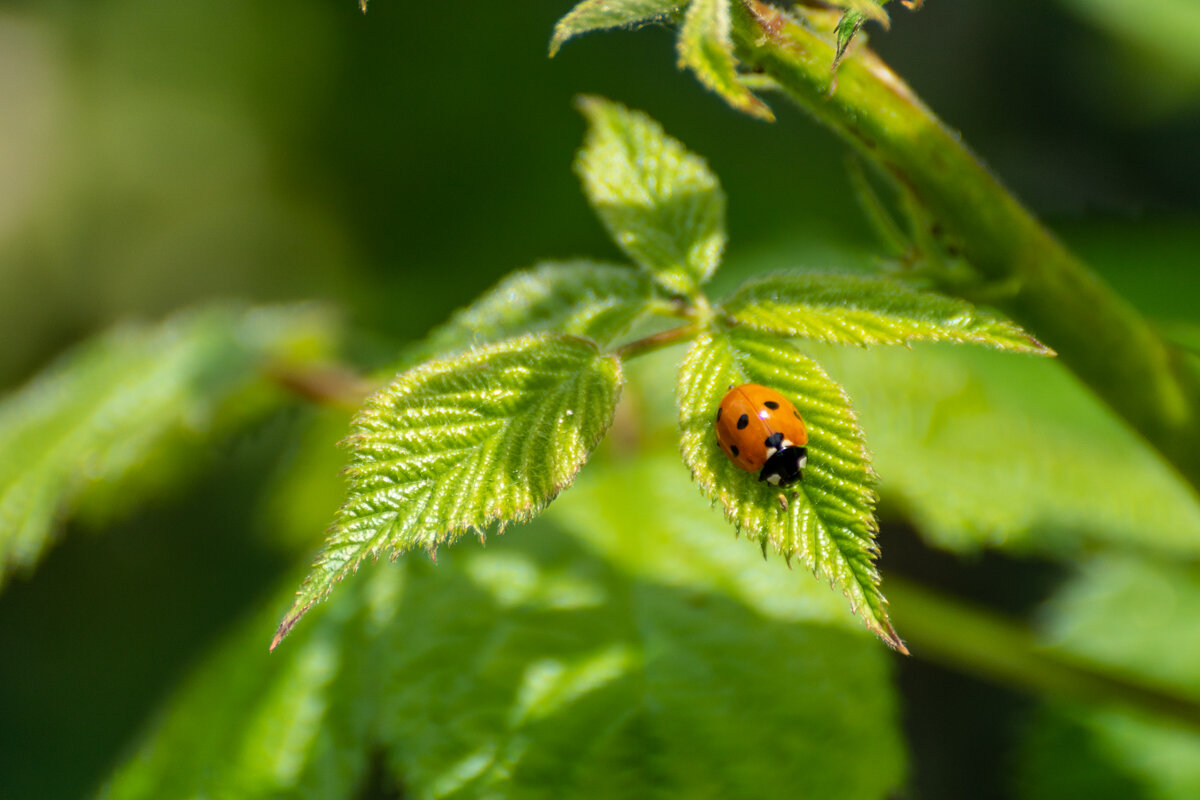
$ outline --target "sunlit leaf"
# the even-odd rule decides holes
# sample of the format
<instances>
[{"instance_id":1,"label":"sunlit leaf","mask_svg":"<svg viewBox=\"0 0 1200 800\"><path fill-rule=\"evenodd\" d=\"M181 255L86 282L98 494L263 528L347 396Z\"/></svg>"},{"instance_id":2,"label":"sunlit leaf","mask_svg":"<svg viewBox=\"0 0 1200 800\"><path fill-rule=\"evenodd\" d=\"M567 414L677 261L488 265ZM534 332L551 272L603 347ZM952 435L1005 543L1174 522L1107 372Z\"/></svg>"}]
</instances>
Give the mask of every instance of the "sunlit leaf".
<instances>
[{"instance_id":1,"label":"sunlit leaf","mask_svg":"<svg viewBox=\"0 0 1200 800\"><path fill-rule=\"evenodd\" d=\"M424 356L443 355L471 347L529 333L552 331L586 337L603 346L621 334L643 314L654 297L654 286L646 274L631 267L584 261L544 263L532 269L513 273L435 330L419 349Z\"/></svg>"},{"instance_id":2,"label":"sunlit leaf","mask_svg":"<svg viewBox=\"0 0 1200 800\"><path fill-rule=\"evenodd\" d=\"M979 344L1005 350L1046 354L1050 351L1010 321L960 300L917 290L891 279L840 274L797 273L772 275L747 281L723 305L726 312L737 323L775 334L804 337L824 342L861 345L896 344L929 341Z\"/></svg>"},{"instance_id":3,"label":"sunlit leaf","mask_svg":"<svg viewBox=\"0 0 1200 800\"><path fill-rule=\"evenodd\" d=\"M219 308L180 314L157 326L125 325L77 348L41 375L0 402L0 582L15 569L31 569L51 541L58 522L78 511L89 517L105 518L132 506L189 470L202 455L196 448L220 431L229 430L278 404L282 396L269 392L265 369L326 351L330 334L329 319L311 310L282 308L251 311Z\"/></svg>"},{"instance_id":4,"label":"sunlit leaf","mask_svg":"<svg viewBox=\"0 0 1200 800\"><path fill-rule=\"evenodd\" d=\"M1020 358L991 350L918 344L909 349L806 345L806 349L848 389L870 442L886 512L902 516L933 546L971 554L987 547L1065 560L1102 545L1188 557L1200 556L1200 504L1194 492L1163 460L1055 360Z\"/></svg>"},{"instance_id":5,"label":"sunlit leaf","mask_svg":"<svg viewBox=\"0 0 1200 800\"><path fill-rule=\"evenodd\" d=\"M770 546L790 561L796 558L844 592L869 628L895 648L904 648L888 620L887 605L879 589L880 577L873 561L879 552L875 540L875 478L863 438L845 392L815 363L786 343L746 331L706 334L697 340L681 366L678 388L683 458L706 495L720 502L728 519L766 551ZM783 490L758 481L756 476L739 469L718 446L713 427L717 406L729 387L749 382L761 383L780 392L797 406L809 431L808 462L802 481Z\"/></svg>"},{"instance_id":6,"label":"sunlit leaf","mask_svg":"<svg viewBox=\"0 0 1200 800\"><path fill-rule=\"evenodd\" d=\"M601 98L584 96L578 103L589 122L589 131L575 164L587 196L615 242L669 292L686 295L694 293L718 267L725 242L725 198L717 180L704 161L663 132L662 128L647 116Z\"/></svg>"},{"instance_id":7,"label":"sunlit leaf","mask_svg":"<svg viewBox=\"0 0 1200 800\"><path fill-rule=\"evenodd\" d=\"M556 24L550 46L550 57L554 56L566 41L582 34L594 31L642 24L670 18L686 4L687 0L582 0Z\"/></svg>"},{"instance_id":8,"label":"sunlit leaf","mask_svg":"<svg viewBox=\"0 0 1200 800\"><path fill-rule=\"evenodd\" d=\"M680 65L691 69L705 86L718 94L736 109L771 122L774 118L769 108L749 91L739 80L731 33L730 0L692 0L687 10L678 40L678 52Z\"/></svg>"},{"instance_id":9,"label":"sunlit leaf","mask_svg":"<svg viewBox=\"0 0 1200 800\"><path fill-rule=\"evenodd\" d=\"M621 365L615 357L601 354L590 341L566 336L527 336L481 348L453 358L432 362L405 373L370 398L355 420L350 438L349 499L338 513L323 552L276 635L273 647L307 610L364 561L420 547L430 552L472 530L482 536L489 523L528 520L570 483L611 422L621 384Z\"/></svg>"}]
</instances>

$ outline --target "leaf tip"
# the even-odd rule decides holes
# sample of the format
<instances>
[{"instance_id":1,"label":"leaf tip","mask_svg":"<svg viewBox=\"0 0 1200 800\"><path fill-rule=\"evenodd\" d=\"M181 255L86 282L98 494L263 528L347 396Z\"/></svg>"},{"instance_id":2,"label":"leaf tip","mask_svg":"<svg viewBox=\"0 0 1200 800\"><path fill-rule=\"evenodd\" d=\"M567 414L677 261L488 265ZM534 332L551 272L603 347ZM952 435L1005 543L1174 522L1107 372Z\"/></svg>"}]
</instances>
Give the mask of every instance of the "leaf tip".
<instances>
[{"instance_id":1,"label":"leaf tip","mask_svg":"<svg viewBox=\"0 0 1200 800\"><path fill-rule=\"evenodd\" d=\"M278 627L269 647L269 652L273 652L295 625L311 607L311 602L301 606L295 606L284 618Z\"/></svg>"}]
</instances>

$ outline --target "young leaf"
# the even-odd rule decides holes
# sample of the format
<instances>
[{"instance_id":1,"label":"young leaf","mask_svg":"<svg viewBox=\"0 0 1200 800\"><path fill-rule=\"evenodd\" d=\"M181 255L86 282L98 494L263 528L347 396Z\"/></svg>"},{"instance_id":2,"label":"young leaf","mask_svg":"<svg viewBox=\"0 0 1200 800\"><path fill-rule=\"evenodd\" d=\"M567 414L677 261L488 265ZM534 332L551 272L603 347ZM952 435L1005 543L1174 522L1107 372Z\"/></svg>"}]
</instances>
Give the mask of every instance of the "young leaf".
<instances>
[{"instance_id":1,"label":"young leaf","mask_svg":"<svg viewBox=\"0 0 1200 800\"><path fill-rule=\"evenodd\" d=\"M588 338L603 346L622 333L645 312L656 291L646 273L625 266L583 261L559 263L547 263L511 274L466 308L459 311L432 333L418 350L426 357L444 355L470 347L530 333L554 331Z\"/></svg>"},{"instance_id":2,"label":"young leaf","mask_svg":"<svg viewBox=\"0 0 1200 800\"><path fill-rule=\"evenodd\" d=\"M550 57L554 57L565 42L576 36L593 31L641 24L668 18L683 6L686 0L582 0L556 24L549 50Z\"/></svg>"},{"instance_id":3,"label":"young leaf","mask_svg":"<svg viewBox=\"0 0 1200 800\"><path fill-rule=\"evenodd\" d=\"M718 94L736 109L768 121L775 121L769 108L749 91L739 80L731 33L730 0L692 0L687 10L678 41L679 66L691 68L703 84Z\"/></svg>"},{"instance_id":4,"label":"young leaf","mask_svg":"<svg viewBox=\"0 0 1200 800\"><path fill-rule=\"evenodd\" d=\"M247 422L279 401L265 389L264 366L305 356L305 349L326 350L329 333L328 320L310 310L291 308L246 310L217 308L179 314L158 326L126 325L90 341L0 403L0 584L12 570L31 568L48 546L58 521L77 510L105 518L130 506L188 470L188 463L197 460L196 447L216 432Z\"/></svg>"},{"instance_id":5,"label":"young leaf","mask_svg":"<svg viewBox=\"0 0 1200 800\"><path fill-rule=\"evenodd\" d=\"M575 164L588 198L617 245L671 294L693 295L718 267L725 243L725 197L715 176L701 158L687 151L681 143L666 135L658 124L645 115L599 97L581 97L578 105L589 121L589 131Z\"/></svg>"},{"instance_id":6,"label":"young leaf","mask_svg":"<svg viewBox=\"0 0 1200 800\"><path fill-rule=\"evenodd\" d=\"M472 528L482 537L488 523L530 519L569 484L611 423L621 385L621 367L617 357L599 353L592 342L560 334L517 338L422 366L403 374L368 400L347 441L352 450L349 498L338 513L324 550L275 636L272 649L312 605L325 597L336 582L357 569L363 560L423 547L433 554L440 543L450 543Z\"/></svg>"},{"instance_id":7,"label":"young leaf","mask_svg":"<svg viewBox=\"0 0 1200 800\"><path fill-rule=\"evenodd\" d=\"M913 289L901 283L885 278L830 274L795 273L768 276L747 281L722 305L726 313L736 323L774 334L803 337L824 342L861 345L898 344L927 341L979 344L1010 351L1050 355L1054 353L1008 320L975 307L964 301Z\"/></svg>"},{"instance_id":8,"label":"young leaf","mask_svg":"<svg viewBox=\"0 0 1200 800\"><path fill-rule=\"evenodd\" d=\"M693 345L680 369L679 396L682 457L706 495L722 504L727 518L740 530L759 541L765 553L770 544L790 562L794 556L842 590L870 630L901 652L907 652L888 620L887 603L879 589L880 577L873 562L879 550L875 542L875 481L864 439L844 391L814 362L787 344L749 331L704 334ZM783 491L738 468L718 446L713 427L717 406L730 386L751 382L768 385L792 401L800 412L809 431L808 462L801 481Z\"/></svg>"}]
</instances>

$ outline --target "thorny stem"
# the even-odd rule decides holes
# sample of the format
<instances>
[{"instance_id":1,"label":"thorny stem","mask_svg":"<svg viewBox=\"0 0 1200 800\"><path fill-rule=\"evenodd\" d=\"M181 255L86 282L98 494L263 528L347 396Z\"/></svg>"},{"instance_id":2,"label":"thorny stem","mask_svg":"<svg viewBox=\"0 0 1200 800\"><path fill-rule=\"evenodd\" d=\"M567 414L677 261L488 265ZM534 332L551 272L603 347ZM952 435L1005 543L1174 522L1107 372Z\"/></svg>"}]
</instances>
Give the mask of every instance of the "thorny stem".
<instances>
[{"instance_id":1,"label":"thorny stem","mask_svg":"<svg viewBox=\"0 0 1200 800\"><path fill-rule=\"evenodd\" d=\"M744 66L769 76L797 103L875 163L921 205L978 273L996 305L1057 351L1064 364L1127 421L1195 487L1200 489L1200 371L1188 364L1179 349L1166 344L1130 304L1089 271L1034 219L945 125L878 59L863 48L846 59L836 74L832 73L833 46L774 7L758 0L733 2L735 43Z\"/></svg>"}]
</instances>

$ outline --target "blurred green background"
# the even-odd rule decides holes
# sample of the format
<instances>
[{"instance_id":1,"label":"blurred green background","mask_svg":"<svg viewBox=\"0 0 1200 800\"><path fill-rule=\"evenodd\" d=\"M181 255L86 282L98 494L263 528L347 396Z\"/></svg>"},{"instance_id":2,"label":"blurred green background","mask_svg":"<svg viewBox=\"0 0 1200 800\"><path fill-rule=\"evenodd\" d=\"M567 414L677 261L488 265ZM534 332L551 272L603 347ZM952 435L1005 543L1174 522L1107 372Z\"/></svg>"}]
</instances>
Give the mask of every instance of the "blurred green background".
<instances>
[{"instance_id":1,"label":"blurred green background","mask_svg":"<svg viewBox=\"0 0 1200 800\"><path fill-rule=\"evenodd\" d=\"M730 246L722 283L767 267L863 267L879 248L849 191L841 143L777 99L780 122L769 126L737 116L675 68L671 37L661 29L584 37L548 61L545 45L566 0L457 4L374 1L365 17L351 0L173 3L144 0L6 0L0 11L0 387L16 387L69 345L128 316L149 319L211 299L322 300L342 312L353 361L375 367L511 270L542 259L583 255L619 259L581 195L570 165L584 127L570 100L579 92L597 93L647 111L713 166L729 195ZM1140 3L1137 18L1104 0L930 1L918 15L897 10L891 32L871 30L871 42L1008 185L1144 312L1167 323L1200 324L1200 32L1188 0ZM10 582L0 600L0 797L75 797L95 788L160 701L223 627L251 607L321 539L323 520L302 544L281 545L268 534L260 492L310 416L297 409L226 443L217 468L184 496L165 497L101 535L73 527L34 575ZM923 712L905 715L916 797L1002 796L1014 733L1036 713L1018 695L913 660L899 667L907 704ZM899 524L886 543L884 565L1018 613L1030 609L1062 574L1058 565L985 553L966 563L928 549Z\"/></svg>"}]
</instances>

